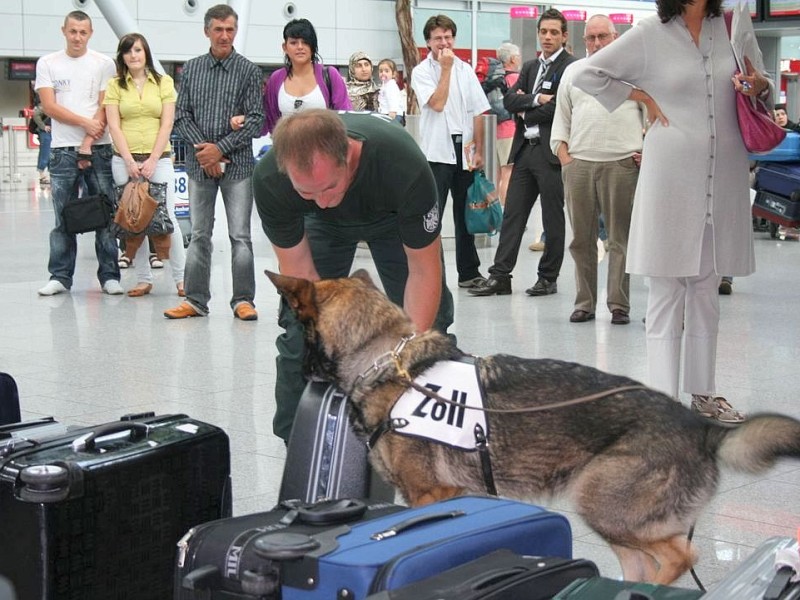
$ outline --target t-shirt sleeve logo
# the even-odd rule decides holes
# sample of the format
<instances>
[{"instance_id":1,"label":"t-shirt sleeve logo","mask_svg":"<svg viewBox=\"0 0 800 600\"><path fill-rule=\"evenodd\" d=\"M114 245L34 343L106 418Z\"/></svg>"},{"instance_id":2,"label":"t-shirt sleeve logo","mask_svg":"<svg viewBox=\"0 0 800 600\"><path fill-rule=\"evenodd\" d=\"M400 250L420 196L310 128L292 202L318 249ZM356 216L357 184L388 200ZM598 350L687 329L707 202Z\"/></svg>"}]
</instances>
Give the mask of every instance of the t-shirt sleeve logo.
<instances>
[{"instance_id":1,"label":"t-shirt sleeve logo","mask_svg":"<svg viewBox=\"0 0 800 600\"><path fill-rule=\"evenodd\" d=\"M425 232L432 233L436 231L439 225L439 213L438 200L431 209L423 218Z\"/></svg>"}]
</instances>

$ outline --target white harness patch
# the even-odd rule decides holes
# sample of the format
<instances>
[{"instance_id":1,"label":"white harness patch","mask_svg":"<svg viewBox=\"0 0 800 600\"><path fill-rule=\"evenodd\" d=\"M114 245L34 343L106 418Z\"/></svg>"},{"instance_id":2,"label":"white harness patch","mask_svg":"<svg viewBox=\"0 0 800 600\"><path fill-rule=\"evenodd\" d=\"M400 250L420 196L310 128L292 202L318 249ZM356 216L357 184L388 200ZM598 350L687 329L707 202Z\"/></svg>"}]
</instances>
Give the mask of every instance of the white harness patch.
<instances>
[{"instance_id":1,"label":"white harness patch","mask_svg":"<svg viewBox=\"0 0 800 600\"><path fill-rule=\"evenodd\" d=\"M394 433L422 438L465 450L476 450L475 428L479 425L488 438L489 431L484 410L467 409L467 407L483 408L483 396L478 382L476 368L472 363L453 361L441 361L415 378L415 382L445 399L452 400L455 404L441 402L412 388L407 389L400 397L390 411L390 420Z\"/></svg>"}]
</instances>

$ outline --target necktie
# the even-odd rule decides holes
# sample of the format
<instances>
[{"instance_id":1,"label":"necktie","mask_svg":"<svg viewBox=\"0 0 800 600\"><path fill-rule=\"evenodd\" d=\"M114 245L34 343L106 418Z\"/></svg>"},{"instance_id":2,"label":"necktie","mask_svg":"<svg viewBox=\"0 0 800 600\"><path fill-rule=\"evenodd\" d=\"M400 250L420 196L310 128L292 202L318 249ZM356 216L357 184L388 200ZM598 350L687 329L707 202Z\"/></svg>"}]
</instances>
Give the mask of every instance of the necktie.
<instances>
[{"instance_id":1,"label":"necktie","mask_svg":"<svg viewBox=\"0 0 800 600\"><path fill-rule=\"evenodd\" d=\"M540 67L538 71L533 93L534 96L540 93L542 89L546 74L549 67L550 62L541 58L539 59Z\"/></svg>"}]
</instances>

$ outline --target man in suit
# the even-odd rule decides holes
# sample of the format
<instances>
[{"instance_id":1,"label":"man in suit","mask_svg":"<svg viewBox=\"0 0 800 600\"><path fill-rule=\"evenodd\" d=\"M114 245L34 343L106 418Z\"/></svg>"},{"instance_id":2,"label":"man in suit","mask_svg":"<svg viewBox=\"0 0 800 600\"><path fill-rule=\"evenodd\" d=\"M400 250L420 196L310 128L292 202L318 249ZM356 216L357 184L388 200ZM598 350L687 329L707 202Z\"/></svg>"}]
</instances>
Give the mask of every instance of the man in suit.
<instances>
[{"instance_id":1,"label":"man in suit","mask_svg":"<svg viewBox=\"0 0 800 600\"><path fill-rule=\"evenodd\" d=\"M547 242L538 266L538 281L525 292L532 297L557 293L557 280L563 260L565 235L564 196L559 159L550 151L550 135L555 109L558 86L565 68L576 59L565 50L567 39L567 22L562 13L555 9L547 9L538 20L538 39L542 49L541 56L524 64L518 82L510 88L504 99L504 107L515 116L516 126L509 162L515 163L509 184L500 236L494 262L489 270L490 276L486 283L469 291L471 295L480 296L511 294L511 273L515 265L526 223L537 197L541 195L543 224Z\"/></svg>"}]
</instances>

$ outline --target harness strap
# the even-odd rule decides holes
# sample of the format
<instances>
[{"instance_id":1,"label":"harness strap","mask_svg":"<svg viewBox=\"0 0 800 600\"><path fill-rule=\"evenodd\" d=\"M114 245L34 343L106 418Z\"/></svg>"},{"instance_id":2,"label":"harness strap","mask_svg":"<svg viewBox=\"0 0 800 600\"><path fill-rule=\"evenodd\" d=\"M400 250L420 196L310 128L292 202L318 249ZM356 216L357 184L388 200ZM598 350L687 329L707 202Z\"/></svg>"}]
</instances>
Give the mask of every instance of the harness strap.
<instances>
[{"instance_id":1,"label":"harness strap","mask_svg":"<svg viewBox=\"0 0 800 600\"><path fill-rule=\"evenodd\" d=\"M488 494L494 496L499 496L495 485L486 435L480 424L476 424L474 432L476 443L476 447L479 453L481 464L481 468L485 486Z\"/></svg>"}]
</instances>

